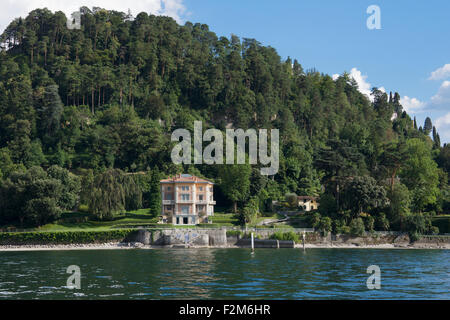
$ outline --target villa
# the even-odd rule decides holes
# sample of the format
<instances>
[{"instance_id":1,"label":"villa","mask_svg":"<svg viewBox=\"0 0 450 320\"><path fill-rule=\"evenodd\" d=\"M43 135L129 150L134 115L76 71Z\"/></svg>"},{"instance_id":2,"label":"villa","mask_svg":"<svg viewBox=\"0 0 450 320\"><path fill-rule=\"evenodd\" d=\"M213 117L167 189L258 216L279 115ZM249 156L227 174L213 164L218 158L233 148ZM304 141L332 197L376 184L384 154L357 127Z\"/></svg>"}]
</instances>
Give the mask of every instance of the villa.
<instances>
[{"instance_id":1,"label":"villa","mask_svg":"<svg viewBox=\"0 0 450 320\"><path fill-rule=\"evenodd\" d=\"M201 223L207 223L211 221L208 218L214 214L214 206L216 203L213 199L213 182L188 174L180 174L160 181L162 203L161 210L161 223L171 223L174 225L195 225Z\"/></svg>"},{"instance_id":2,"label":"villa","mask_svg":"<svg viewBox=\"0 0 450 320\"><path fill-rule=\"evenodd\" d=\"M302 208L305 211L309 211L318 209L318 205L317 199L316 197L308 196L298 196L298 206Z\"/></svg>"}]
</instances>

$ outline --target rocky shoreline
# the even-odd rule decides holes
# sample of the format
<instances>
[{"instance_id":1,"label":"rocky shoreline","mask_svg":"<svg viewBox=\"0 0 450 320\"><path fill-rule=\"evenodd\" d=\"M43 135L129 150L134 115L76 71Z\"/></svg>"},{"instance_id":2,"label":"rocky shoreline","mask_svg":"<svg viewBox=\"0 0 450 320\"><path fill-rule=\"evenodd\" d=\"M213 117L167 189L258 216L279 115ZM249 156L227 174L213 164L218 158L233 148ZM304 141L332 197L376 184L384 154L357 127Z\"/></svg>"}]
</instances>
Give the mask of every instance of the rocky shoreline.
<instances>
[{"instance_id":1,"label":"rocky shoreline","mask_svg":"<svg viewBox=\"0 0 450 320\"><path fill-rule=\"evenodd\" d=\"M209 248L213 249L222 248L242 248L244 247L234 245L220 246L209 246L187 245L168 245L164 246L146 245L138 242L132 243L120 243L108 242L110 243L92 244L79 244L57 245L4 245L0 246L0 252L11 251L36 251L67 250L92 250L141 249L156 249L179 248L189 249L204 248ZM437 243L411 243L394 244L390 243L367 245L355 243L350 244L346 243L320 243L316 244L305 244L305 249L437 249L450 250L450 244L446 243L437 244ZM303 244L296 244L294 249L303 249Z\"/></svg>"}]
</instances>

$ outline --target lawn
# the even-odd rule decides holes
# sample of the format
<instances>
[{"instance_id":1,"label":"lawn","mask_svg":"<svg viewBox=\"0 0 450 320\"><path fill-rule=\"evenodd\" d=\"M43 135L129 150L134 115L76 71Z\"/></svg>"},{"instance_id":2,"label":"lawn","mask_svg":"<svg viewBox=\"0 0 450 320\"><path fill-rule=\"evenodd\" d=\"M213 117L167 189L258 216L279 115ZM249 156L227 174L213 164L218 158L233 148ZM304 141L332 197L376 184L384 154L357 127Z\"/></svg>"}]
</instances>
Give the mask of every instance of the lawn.
<instances>
[{"instance_id":1,"label":"lawn","mask_svg":"<svg viewBox=\"0 0 450 320\"><path fill-rule=\"evenodd\" d=\"M44 225L39 228L31 228L22 231L42 231L46 232L61 231L103 231L114 230L120 228L134 228L139 226L146 227L168 227L169 225L158 225L159 217L154 217L149 213L149 209L138 209L140 210L130 211L116 217L110 221L98 221L92 218L91 214L84 212L67 212L63 213L60 219L52 223ZM215 213L211 220L212 220L212 226L218 227L223 226L235 226L239 225L239 219L235 214L229 213ZM182 228L192 228L196 226L171 226L169 227Z\"/></svg>"},{"instance_id":2,"label":"lawn","mask_svg":"<svg viewBox=\"0 0 450 320\"><path fill-rule=\"evenodd\" d=\"M76 212L70 213L64 213L60 219L54 223L48 224L40 227L37 231L104 231L119 228L128 228L139 225L143 226L148 225L157 224L158 219L149 214L149 209L141 209L133 211L127 212L111 221L103 221L89 220L89 214Z\"/></svg>"},{"instance_id":3,"label":"lawn","mask_svg":"<svg viewBox=\"0 0 450 320\"><path fill-rule=\"evenodd\" d=\"M119 228L135 228L139 226L146 227L170 227L167 225L157 225L159 217L154 217L149 213L149 209L138 209L140 210L130 211L116 217L110 221L98 221L93 219L89 213L83 212L69 212L63 213L60 219L55 222L37 228L26 230L29 231L46 231L50 232L55 231L104 231L115 230ZM214 214L211 218L212 223L209 227L219 227L224 226L231 227L240 226L240 221L238 215L221 211ZM279 228L305 227L304 217L295 217L284 223L277 223L272 225ZM254 223L248 226L251 227L256 226L265 219L281 219L285 216L275 213L264 213L262 216L258 217ZM178 228L194 228L195 226L169 226ZM207 227L207 225L202 225L198 227Z\"/></svg>"},{"instance_id":4,"label":"lawn","mask_svg":"<svg viewBox=\"0 0 450 320\"><path fill-rule=\"evenodd\" d=\"M238 216L232 213L213 213L215 214L211 218L212 223L215 224L226 226L236 226L240 224Z\"/></svg>"}]
</instances>

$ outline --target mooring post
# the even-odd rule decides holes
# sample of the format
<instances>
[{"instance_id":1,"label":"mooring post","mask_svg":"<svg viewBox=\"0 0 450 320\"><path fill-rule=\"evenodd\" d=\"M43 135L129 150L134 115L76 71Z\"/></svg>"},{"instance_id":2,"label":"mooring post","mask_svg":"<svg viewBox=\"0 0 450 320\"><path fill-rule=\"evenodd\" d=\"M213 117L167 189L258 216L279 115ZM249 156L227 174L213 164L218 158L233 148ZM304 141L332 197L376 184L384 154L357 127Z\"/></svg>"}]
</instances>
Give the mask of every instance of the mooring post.
<instances>
[{"instance_id":1,"label":"mooring post","mask_svg":"<svg viewBox=\"0 0 450 320\"><path fill-rule=\"evenodd\" d=\"M305 232L303 231L302 235L303 249L305 252Z\"/></svg>"},{"instance_id":2,"label":"mooring post","mask_svg":"<svg viewBox=\"0 0 450 320\"><path fill-rule=\"evenodd\" d=\"M254 235L252 231L251 236L251 243L252 255L254 252Z\"/></svg>"}]
</instances>

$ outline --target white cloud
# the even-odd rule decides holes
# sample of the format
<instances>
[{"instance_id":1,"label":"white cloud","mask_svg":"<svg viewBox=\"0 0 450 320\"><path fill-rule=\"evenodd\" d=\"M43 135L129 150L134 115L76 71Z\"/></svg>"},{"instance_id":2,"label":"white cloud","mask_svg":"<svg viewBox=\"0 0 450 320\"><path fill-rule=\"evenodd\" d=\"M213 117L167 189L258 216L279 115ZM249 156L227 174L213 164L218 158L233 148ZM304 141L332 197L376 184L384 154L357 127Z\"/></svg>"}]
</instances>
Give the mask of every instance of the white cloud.
<instances>
[{"instance_id":1,"label":"white cloud","mask_svg":"<svg viewBox=\"0 0 450 320\"><path fill-rule=\"evenodd\" d=\"M371 89L374 87L367 80L368 76L367 75L363 75L361 71L356 68L352 68L350 72L349 76L355 80L358 86L359 91L363 94L367 96L372 102L373 100L373 96L371 96ZM386 92L386 89L383 87L380 87L377 89L383 92ZM336 75L333 75L334 80Z\"/></svg>"},{"instance_id":2,"label":"white cloud","mask_svg":"<svg viewBox=\"0 0 450 320\"><path fill-rule=\"evenodd\" d=\"M440 134L441 142L445 143L450 141L450 112L439 118L435 121L435 125L438 130L439 136Z\"/></svg>"},{"instance_id":3,"label":"white cloud","mask_svg":"<svg viewBox=\"0 0 450 320\"><path fill-rule=\"evenodd\" d=\"M360 71L356 68L352 68L350 73L350 77L351 77L357 82L359 91L364 94L368 96L370 99L371 95L370 96L372 87L370 83L366 81L366 80L368 76L366 75L362 75L361 71Z\"/></svg>"},{"instance_id":4,"label":"white cloud","mask_svg":"<svg viewBox=\"0 0 450 320\"><path fill-rule=\"evenodd\" d=\"M450 112L441 117L436 120L435 123L436 128L441 129L450 129Z\"/></svg>"},{"instance_id":5,"label":"white cloud","mask_svg":"<svg viewBox=\"0 0 450 320\"><path fill-rule=\"evenodd\" d=\"M450 105L450 81L444 81L441 85L438 91L438 93L431 98L431 103L434 105L443 106L441 105L448 104L449 107Z\"/></svg>"},{"instance_id":6,"label":"white cloud","mask_svg":"<svg viewBox=\"0 0 450 320\"><path fill-rule=\"evenodd\" d=\"M403 96L400 100L401 105L402 105L404 110L408 113L416 113L422 111L426 107L426 103L421 101L416 98L411 98L407 96Z\"/></svg>"},{"instance_id":7,"label":"white cloud","mask_svg":"<svg viewBox=\"0 0 450 320\"><path fill-rule=\"evenodd\" d=\"M445 64L444 66L433 71L428 79L431 80L441 80L450 77L450 64Z\"/></svg>"},{"instance_id":8,"label":"white cloud","mask_svg":"<svg viewBox=\"0 0 450 320\"><path fill-rule=\"evenodd\" d=\"M68 17L73 12L84 6L91 8L95 6L111 10L127 12L129 8L134 16L143 11L157 15L166 15L172 17L179 23L183 22L183 16L187 12L183 0L135 0L131 1L111 0L2 0L2 9L0 12L0 34L14 18L21 17L26 17L29 12L37 8L42 8L46 7L52 11L63 11Z\"/></svg>"}]
</instances>

